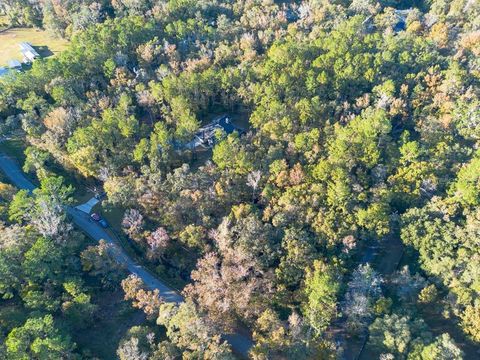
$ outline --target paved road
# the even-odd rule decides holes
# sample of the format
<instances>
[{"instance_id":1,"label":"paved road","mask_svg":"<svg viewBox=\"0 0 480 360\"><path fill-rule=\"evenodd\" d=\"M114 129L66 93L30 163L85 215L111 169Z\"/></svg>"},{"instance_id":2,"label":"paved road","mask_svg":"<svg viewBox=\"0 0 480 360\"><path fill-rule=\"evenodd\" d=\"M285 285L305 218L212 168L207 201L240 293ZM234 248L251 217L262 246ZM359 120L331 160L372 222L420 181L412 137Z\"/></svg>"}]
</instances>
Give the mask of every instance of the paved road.
<instances>
[{"instance_id":1,"label":"paved road","mask_svg":"<svg viewBox=\"0 0 480 360\"><path fill-rule=\"evenodd\" d=\"M119 263L123 264L131 273L135 274L141 278L150 290L158 289L162 297L168 302L179 303L183 301L183 297L134 261L121 247L117 239L109 234L105 229L90 220L88 215L71 207L67 207L67 212L77 226L91 237L97 241L102 239L115 246L115 257ZM25 189L31 191L35 189L34 184L29 181L16 163L6 155L0 153L0 168L15 186L21 189ZM254 343L248 338L239 334L230 334L223 336L230 344L236 353L247 358L248 352Z\"/></svg>"}]
</instances>

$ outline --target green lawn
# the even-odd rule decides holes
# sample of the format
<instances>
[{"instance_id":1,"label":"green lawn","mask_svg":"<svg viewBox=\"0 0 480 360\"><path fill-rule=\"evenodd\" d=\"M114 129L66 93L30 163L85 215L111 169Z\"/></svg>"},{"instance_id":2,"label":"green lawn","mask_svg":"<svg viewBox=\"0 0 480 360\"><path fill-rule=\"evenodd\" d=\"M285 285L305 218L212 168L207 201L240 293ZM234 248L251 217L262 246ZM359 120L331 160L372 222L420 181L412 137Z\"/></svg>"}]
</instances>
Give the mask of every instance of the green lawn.
<instances>
[{"instance_id":1,"label":"green lawn","mask_svg":"<svg viewBox=\"0 0 480 360\"><path fill-rule=\"evenodd\" d=\"M32 45L42 57L46 57L54 55L62 51L67 47L68 43L66 40L55 37L46 31L33 28L13 28L0 33L0 66L6 66L9 60L14 59L22 61L22 55L20 51L19 43L24 42L30 42Z\"/></svg>"}]
</instances>

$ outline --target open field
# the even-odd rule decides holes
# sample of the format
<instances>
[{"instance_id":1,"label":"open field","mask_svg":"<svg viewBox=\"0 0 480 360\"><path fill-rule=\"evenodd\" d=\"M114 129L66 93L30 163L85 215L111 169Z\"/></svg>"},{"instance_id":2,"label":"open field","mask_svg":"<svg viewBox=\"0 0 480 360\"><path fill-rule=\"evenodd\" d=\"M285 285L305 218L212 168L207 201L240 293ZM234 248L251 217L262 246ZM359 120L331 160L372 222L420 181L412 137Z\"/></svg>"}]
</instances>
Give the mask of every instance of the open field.
<instances>
[{"instance_id":1,"label":"open field","mask_svg":"<svg viewBox=\"0 0 480 360\"><path fill-rule=\"evenodd\" d=\"M52 56L60 52L66 48L68 44L68 41L53 36L45 31L33 28L13 28L0 33L0 66L6 66L9 60L14 59L22 61L22 55L20 52L19 43L24 41L32 44L32 45L42 57Z\"/></svg>"}]
</instances>

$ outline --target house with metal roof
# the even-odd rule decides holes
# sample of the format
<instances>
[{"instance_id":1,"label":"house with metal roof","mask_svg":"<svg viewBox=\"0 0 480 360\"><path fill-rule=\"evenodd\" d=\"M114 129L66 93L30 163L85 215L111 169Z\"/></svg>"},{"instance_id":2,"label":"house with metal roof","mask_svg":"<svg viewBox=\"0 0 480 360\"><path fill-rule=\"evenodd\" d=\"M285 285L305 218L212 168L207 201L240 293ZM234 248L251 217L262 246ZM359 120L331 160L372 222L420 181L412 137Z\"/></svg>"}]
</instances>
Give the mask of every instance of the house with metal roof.
<instances>
[{"instance_id":1,"label":"house with metal roof","mask_svg":"<svg viewBox=\"0 0 480 360\"><path fill-rule=\"evenodd\" d=\"M39 57L39 55L30 51L24 51L23 53L22 51L23 57L24 62L32 62Z\"/></svg>"},{"instance_id":2,"label":"house with metal roof","mask_svg":"<svg viewBox=\"0 0 480 360\"><path fill-rule=\"evenodd\" d=\"M22 50L27 51L36 52L33 48L31 44L27 42L23 42L19 44L19 45L21 49Z\"/></svg>"},{"instance_id":3,"label":"house with metal roof","mask_svg":"<svg viewBox=\"0 0 480 360\"><path fill-rule=\"evenodd\" d=\"M23 61L27 63L28 62L32 62L36 59L40 57L40 56L36 50L32 47L30 43L26 42L23 42L19 44L20 46L21 52L23 56Z\"/></svg>"},{"instance_id":4,"label":"house with metal roof","mask_svg":"<svg viewBox=\"0 0 480 360\"><path fill-rule=\"evenodd\" d=\"M193 139L186 143L175 140L169 142L175 151L179 152L187 150L205 149L212 148L218 141L220 139L236 131L240 134L244 133L244 130L233 124L230 118L226 115L222 115L213 120L212 122L198 130L194 136ZM162 147L160 145L157 150L162 151Z\"/></svg>"},{"instance_id":5,"label":"house with metal roof","mask_svg":"<svg viewBox=\"0 0 480 360\"><path fill-rule=\"evenodd\" d=\"M392 25L393 32L396 34L400 32L405 31L407 27L407 19L409 15L414 9L410 8L408 9L394 9L393 13L395 22ZM374 15L370 15L362 22L368 32L373 31L376 27L374 23Z\"/></svg>"},{"instance_id":6,"label":"house with metal roof","mask_svg":"<svg viewBox=\"0 0 480 360\"><path fill-rule=\"evenodd\" d=\"M209 124L199 129L192 140L185 144L180 145L181 148L187 150L193 150L199 147L208 148L213 147L218 140L217 134L224 135L222 136L228 135L236 131L240 133L244 133L242 129L234 125L231 120L227 115L223 115L216 118Z\"/></svg>"},{"instance_id":7,"label":"house with metal roof","mask_svg":"<svg viewBox=\"0 0 480 360\"><path fill-rule=\"evenodd\" d=\"M397 19L397 21L393 28L394 32L398 32L406 30L407 26L407 20L408 16L412 11L411 7L410 9L406 9L402 10L395 9L394 13Z\"/></svg>"}]
</instances>

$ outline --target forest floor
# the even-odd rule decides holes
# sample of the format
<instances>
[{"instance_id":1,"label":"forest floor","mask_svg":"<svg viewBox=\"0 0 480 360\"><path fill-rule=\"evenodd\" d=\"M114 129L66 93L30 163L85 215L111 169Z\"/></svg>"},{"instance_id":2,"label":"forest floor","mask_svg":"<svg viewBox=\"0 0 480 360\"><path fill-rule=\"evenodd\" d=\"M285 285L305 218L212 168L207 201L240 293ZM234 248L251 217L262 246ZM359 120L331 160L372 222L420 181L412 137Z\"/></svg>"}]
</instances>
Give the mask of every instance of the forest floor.
<instances>
[{"instance_id":1,"label":"forest floor","mask_svg":"<svg viewBox=\"0 0 480 360\"><path fill-rule=\"evenodd\" d=\"M94 303L99 305L100 311L97 315L93 325L82 331L75 332L74 340L80 348L88 350L93 355L103 360L112 360L117 358L116 351L121 340L132 326L144 325L145 321L145 316L143 312L132 308L130 304L123 300L123 293L120 289L116 291L102 291L95 293Z\"/></svg>"},{"instance_id":2,"label":"forest floor","mask_svg":"<svg viewBox=\"0 0 480 360\"><path fill-rule=\"evenodd\" d=\"M379 243L379 250L372 260L371 264L373 267L382 277L386 281L390 275L396 271L400 266L404 250L404 246L398 234L392 234L386 237ZM368 340L369 333L367 328L365 332L359 339L362 344L359 350L358 355L354 357L354 359L365 360L373 359L373 355L366 344Z\"/></svg>"},{"instance_id":3,"label":"forest floor","mask_svg":"<svg viewBox=\"0 0 480 360\"><path fill-rule=\"evenodd\" d=\"M446 318L441 314L438 311L435 307L426 307L421 309L420 313L422 318L423 318L434 335L438 336L444 333L449 333L457 345L461 348L465 355L464 359L480 359L480 351L477 344L475 344L467 338L460 328L457 322L458 322L452 314L450 318Z\"/></svg>"},{"instance_id":4,"label":"forest floor","mask_svg":"<svg viewBox=\"0 0 480 360\"><path fill-rule=\"evenodd\" d=\"M385 278L397 269L403 254L403 245L398 236L392 235L386 237L380 242L373 242L367 245L363 250L363 254L359 260L359 263L364 264L369 263L381 276ZM371 354L365 346L368 339L368 327L356 335L349 335L346 326L345 318L339 318L333 325L331 329L331 334L334 338L337 344L342 348L343 352L341 357L343 360L372 359Z\"/></svg>"},{"instance_id":5,"label":"forest floor","mask_svg":"<svg viewBox=\"0 0 480 360\"><path fill-rule=\"evenodd\" d=\"M68 43L65 39L55 37L46 31L34 28L11 28L0 33L0 66L6 66L9 60L15 59L21 61L23 57L20 51L19 43L24 42L30 42L32 45L42 57L47 57L55 55L62 51L67 47Z\"/></svg>"},{"instance_id":6,"label":"forest floor","mask_svg":"<svg viewBox=\"0 0 480 360\"><path fill-rule=\"evenodd\" d=\"M385 293L391 293L395 292L395 286L389 280L390 275L403 267L412 263L412 259L404 255L404 246L398 234L395 234L386 238L384 242L382 242L380 251L373 261L372 264L375 269L385 280L384 287ZM465 359L471 359L478 358L478 348L470 341L466 338L465 334L461 331L453 317L448 319L439 314L437 308L429 306L427 307L419 308L419 313L422 319L424 319L434 336L439 336L444 333L449 333L465 354ZM358 338L364 340L364 345L356 357L352 357L352 359L365 360L369 360L374 358L374 354L367 344L368 340L368 330L366 330L363 338Z\"/></svg>"}]
</instances>

